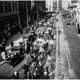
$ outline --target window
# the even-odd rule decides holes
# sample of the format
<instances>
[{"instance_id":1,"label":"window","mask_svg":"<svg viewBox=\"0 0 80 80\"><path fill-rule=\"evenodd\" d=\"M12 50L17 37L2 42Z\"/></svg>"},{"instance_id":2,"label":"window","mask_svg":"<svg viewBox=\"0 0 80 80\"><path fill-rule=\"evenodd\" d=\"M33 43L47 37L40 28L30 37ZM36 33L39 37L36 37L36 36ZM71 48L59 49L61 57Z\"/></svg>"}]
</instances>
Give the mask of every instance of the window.
<instances>
[{"instance_id":1,"label":"window","mask_svg":"<svg viewBox=\"0 0 80 80\"><path fill-rule=\"evenodd\" d=\"M5 12L8 12L8 4L9 3L5 2Z\"/></svg>"},{"instance_id":2,"label":"window","mask_svg":"<svg viewBox=\"0 0 80 80\"><path fill-rule=\"evenodd\" d=\"M12 3L13 11L14 12L15 11L15 7L14 3Z\"/></svg>"},{"instance_id":3,"label":"window","mask_svg":"<svg viewBox=\"0 0 80 80\"><path fill-rule=\"evenodd\" d=\"M0 13L4 12L3 11L3 3L4 2L0 1Z\"/></svg>"},{"instance_id":4,"label":"window","mask_svg":"<svg viewBox=\"0 0 80 80\"><path fill-rule=\"evenodd\" d=\"M8 3L8 7L10 13L11 11L11 3Z\"/></svg>"},{"instance_id":5,"label":"window","mask_svg":"<svg viewBox=\"0 0 80 80\"><path fill-rule=\"evenodd\" d=\"M17 3L15 3L15 9L17 12Z\"/></svg>"},{"instance_id":6,"label":"window","mask_svg":"<svg viewBox=\"0 0 80 80\"><path fill-rule=\"evenodd\" d=\"M13 3L12 5L13 9L13 12L17 11L17 3Z\"/></svg>"}]
</instances>

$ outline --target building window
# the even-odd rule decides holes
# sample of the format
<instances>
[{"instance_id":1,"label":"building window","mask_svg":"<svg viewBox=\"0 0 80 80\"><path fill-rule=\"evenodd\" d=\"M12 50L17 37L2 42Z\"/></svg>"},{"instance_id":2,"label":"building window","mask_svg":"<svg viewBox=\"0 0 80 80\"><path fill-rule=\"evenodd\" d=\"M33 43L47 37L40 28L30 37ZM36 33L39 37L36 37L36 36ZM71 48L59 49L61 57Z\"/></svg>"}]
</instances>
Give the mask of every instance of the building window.
<instances>
[{"instance_id":1,"label":"building window","mask_svg":"<svg viewBox=\"0 0 80 80\"><path fill-rule=\"evenodd\" d=\"M9 12L11 12L11 3L8 3Z\"/></svg>"},{"instance_id":2,"label":"building window","mask_svg":"<svg viewBox=\"0 0 80 80\"><path fill-rule=\"evenodd\" d=\"M3 3L4 2L0 1L0 13L4 12L3 11Z\"/></svg>"},{"instance_id":3,"label":"building window","mask_svg":"<svg viewBox=\"0 0 80 80\"><path fill-rule=\"evenodd\" d=\"M17 3L12 3L13 11L13 12L17 11Z\"/></svg>"},{"instance_id":4,"label":"building window","mask_svg":"<svg viewBox=\"0 0 80 80\"><path fill-rule=\"evenodd\" d=\"M5 2L5 12L9 12L9 9L8 4L9 3Z\"/></svg>"},{"instance_id":5,"label":"building window","mask_svg":"<svg viewBox=\"0 0 80 80\"><path fill-rule=\"evenodd\" d=\"M13 3L12 2L13 12L15 12L15 4Z\"/></svg>"},{"instance_id":6,"label":"building window","mask_svg":"<svg viewBox=\"0 0 80 80\"><path fill-rule=\"evenodd\" d=\"M15 9L17 12L17 3L15 3Z\"/></svg>"},{"instance_id":7,"label":"building window","mask_svg":"<svg viewBox=\"0 0 80 80\"><path fill-rule=\"evenodd\" d=\"M7 3L5 1L5 12L7 12Z\"/></svg>"}]
</instances>

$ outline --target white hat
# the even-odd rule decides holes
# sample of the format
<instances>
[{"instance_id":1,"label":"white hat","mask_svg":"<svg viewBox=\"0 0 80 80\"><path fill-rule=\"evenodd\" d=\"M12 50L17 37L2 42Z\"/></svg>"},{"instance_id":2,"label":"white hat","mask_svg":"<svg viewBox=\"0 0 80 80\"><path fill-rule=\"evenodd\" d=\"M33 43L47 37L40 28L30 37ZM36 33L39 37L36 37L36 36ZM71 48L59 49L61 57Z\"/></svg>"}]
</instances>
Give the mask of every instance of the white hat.
<instances>
[{"instance_id":1,"label":"white hat","mask_svg":"<svg viewBox=\"0 0 80 80\"><path fill-rule=\"evenodd\" d=\"M14 75L17 76L17 71L16 72L15 70Z\"/></svg>"}]
</instances>

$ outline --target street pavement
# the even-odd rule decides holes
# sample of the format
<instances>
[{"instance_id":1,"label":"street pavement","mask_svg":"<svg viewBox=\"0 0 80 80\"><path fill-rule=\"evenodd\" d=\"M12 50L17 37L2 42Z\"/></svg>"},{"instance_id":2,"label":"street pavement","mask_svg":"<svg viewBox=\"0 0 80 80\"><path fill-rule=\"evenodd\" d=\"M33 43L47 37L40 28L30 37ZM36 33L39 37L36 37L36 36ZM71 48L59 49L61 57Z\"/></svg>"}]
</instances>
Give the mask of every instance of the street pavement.
<instances>
[{"instance_id":1,"label":"street pavement","mask_svg":"<svg viewBox=\"0 0 80 80\"><path fill-rule=\"evenodd\" d=\"M74 76L74 72L71 66L71 54L68 41L67 41L64 27L61 16L61 14L60 14L56 17L58 17L58 23L57 21L58 30L60 30L59 41L59 50L58 57L59 55L58 62L58 66L57 64L58 68L58 78L65 79L74 78L75 74Z\"/></svg>"},{"instance_id":2,"label":"street pavement","mask_svg":"<svg viewBox=\"0 0 80 80\"><path fill-rule=\"evenodd\" d=\"M69 54L67 55L69 55L69 59L70 65L71 70L74 70L72 71L74 76L76 77L74 78L80 79L80 69L79 71L80 65L80 37L78 36L78 32L76 27L71 25L67 25L66 26L65 21L62 17L62 22L64 26L63 28L64 32L65 37L66 35L65 40L66 40L68 44L68 48L67 49L69 50Z\"/></svg>"}]
</instances>

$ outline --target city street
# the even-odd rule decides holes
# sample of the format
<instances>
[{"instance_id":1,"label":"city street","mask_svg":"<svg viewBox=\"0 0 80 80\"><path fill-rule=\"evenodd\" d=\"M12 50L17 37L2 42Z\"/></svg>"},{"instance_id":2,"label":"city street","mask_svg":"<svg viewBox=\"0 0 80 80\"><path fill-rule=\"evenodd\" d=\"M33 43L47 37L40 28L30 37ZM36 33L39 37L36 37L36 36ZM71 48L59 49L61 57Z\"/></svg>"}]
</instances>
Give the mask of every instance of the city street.
<instances>
[{"instance_id":1,"label":"city street","mask_svg":"<svg viewBox=\"0 0 80 80\"><path fill-rule=\"evenodd\" d=\"M58 21L59 19L58 24L58 29L60 30L59 41L59 51L58 56L59 54L58 67L58 74L60 77L61 78L66 78L64 79L69 78L74 78L72 79L77 78L79 79L80 78L79 73L80 75L79 66L80 66L79 62L80 60L79 59L80 55L79 57L80 49L79 50L80 42L80 36L79 35L76 27L71 25L66 25L65 19L61 16L61 14L58 15Z\"/></svg>"},{"instance_id":2,"label":"city street","mask_svg":"<svg viewBox=\"0 0 80 80\"><path fill-rule=\"evenodd\" d=\"M59 14L55 17L59 19L58 20L56 23L56 27L59 27L57 28L58 30L58 41L57 45L58 43L57 49L58 47L58 51L56 59L57 65L56 63L55 72L56 71L58 72L54 75L56 76L55 78L64 79L68 79L72 78L70 79L74 78L73 79L77 77L78 79L79 72L78 67L79 69L79 63L78 63L79 61L78 56L79 58L79 44L80 40L79 42L80 37L78 35L76 30L78 30L74 27L69 25L68 27L65 23L64 17L63 19L61 12L60 14ZM29 54L21 61L23 62L20 62L15 68L14 66L13 72L18 71L19 73L20 78L24 79L22 78L27 77L23 74L25 74L24 71L23 67L25 63L29 64L26 62L32 61L32 59ZM19 32L10 38L9 43L7 45L8 47L13 40L14 42L17 41L25 35L28 36L32 33L27 33L27 35L25 29L26 31L25 27L23 30L23 34L19 34L21 33ZM38 34L43 34L47 29L47 27L42 27L38 28L35 32L38 36ZM53 52L55 51L53 50L52 54L54 58ZM78 64L76 64L76 60L77 62ZM54 72L54 71L52 72L53 74Z\"/></svg>"},{"instance_id":3,"label":"city street","mask_svg":"<svg viewBox=\"0 0 80 80\"><path fill-rule=\"evenodd\" d=\"M67 38L65 38L68 44L69 50L70 51L68 55L69 55L70 67L74 72L75 76L78 78L80 78L80 74L79 76L80 72L79 68L80 64L80 59L79 61L80 55L80 48L79 50L80 42L80 37L78 36L78 32L76 27L75 26L67 25L66 26L65 21L62 17L62 20L64 27L63 26L64 33L66 37Z\"/></svg>"},{"instance_id":4,"label":"city street","mask_svg":"<svg viewBox=\"0 0 80 80\"><path fill-rule=\"evenodd\" d=\"M71 79L80 79L80 69L79 71L80 65L80 1L78 0L45 0L41 1L37 0L30 0L28 1L0 1L0 79L51 79L55 80L57 79L62 80Z\"/></svg>"},{"instance_id":5,"label":"city street","mask_svg":"<svg viewBox=\"0 0 80 80\"><path fill-rule=\"evenodd\" d=\"M63 19L60 13L58 16L58 21L57 26L58 24L58 30L60 30L59 39L58 37L59 41L59 50L58 57L59 55L58 64L58 75L60 76L57 76L64 79L68 78L66 79L71 78L75 78L73 70L71 66L71 61L72 57L71 59L71 54L68 41L67 42L65 31L65 25L62 24L64 24Z\"/></svg>"},{"instance_id":6,"label":"city street","mask_svg":"<svg viewBox=\"0 0 80 80\"><path fill-rule=\"evenodd\" d=\"M79 54L79 50L80 52L79 45L80 41L78 40L80 39L77 33L77 29L74 27L69 25L68 27L65 23L65 20L64 19L61 15L60 13L58 16L58 21L57 26L58 24L58 29L60 30L59 41L59 54L58 52L59 56L58 65L55 66L58 66L58 77L61 78L65 79L68 78L66 79L71 78L77 78L75 77L79 78L79 73L80 75L79 68L79 58L78 60ZM41 28L40 30L38 29L40 34L41 31L42 34L42 32ZM38 32L37 30L36 32ZM77 64L76 62L77 60Z\"/></svg>"}]
</instances>

